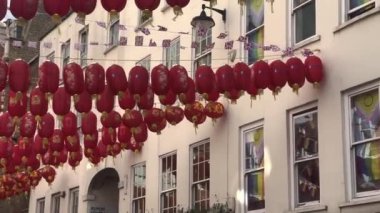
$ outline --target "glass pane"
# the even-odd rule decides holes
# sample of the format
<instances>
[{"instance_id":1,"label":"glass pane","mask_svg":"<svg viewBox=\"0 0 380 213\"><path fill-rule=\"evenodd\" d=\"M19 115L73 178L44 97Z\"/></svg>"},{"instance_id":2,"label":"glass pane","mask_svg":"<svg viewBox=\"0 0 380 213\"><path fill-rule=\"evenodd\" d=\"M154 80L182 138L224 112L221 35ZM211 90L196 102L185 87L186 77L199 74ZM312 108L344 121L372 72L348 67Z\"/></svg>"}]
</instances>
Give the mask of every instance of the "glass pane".
<instances>
[{"instance_id":1,"label":"glass pane","mask_svg":"<svg viewBox=\"0 0 380 213\"><path fill-rule=\"evenodd\" d=\"M374 1L372 0L349 0L349 8L350 10L362 5L369 2Z\"/></svg>"},{"instance_id":2,"label":"glass pane","mask_svg":"<svg viewBox=\"0 0 380 213\"><path fill-rule=\"evenodd\" d=\"M298 190L298 203L304 203L314 201L318 201L320 198L319 174L319 165L318 158L314 160L307 161L297 164L297 168L296 168L298 176L297 184Z\"/></svg>"},{"instance_id":3,"label":"glass pane","mask_svg":"<svg viewBox=\"0 0 380 213\"><path fill-rule=\"evenodd\" d=\"M312 113L307 113L296 118L294 118L294 128L295 150L295 160L303 159L308 157L318 155L318 124L317 111Z\"/></svg>"},{"instance_id":4,"label":"glass pane","mask_svg":"<svg viewBox=\"0 0 380 213\"><path fill-rule=\"evenodd\" d=\"M295 11L295 34L296 39L295 42L297 43L310 37L314 35L315 35L316 31L315 8L315 2L314 0L307 4L307 5L303 6Z\"/></svg>"},{"instance_id":5,"label":"glass pane","mask_svg":"<svg viewBox=\"0 0 380 213\"><path fill-rule=\"evenodd\" d=\"M356 180L356 184L357 192L363 192L375 190L380 190L380 140L375 142L367 143L359 145L354 148L355 152L355 160Z\"/></svg>"},{"instance_id":6,"label":"glass pane","mask_svg":"<svg viewBox=\"0 0 380 213\"><path fill-rule=\"evenodd\" d=\"M198 170L198 165L194 165L193 168L193 182L197 182L199 180L198 175L199 171Z\"/></svg>"},{"instance_id":7,"label":"glass pane","mask_svg":"<svg viewBox=\"0 0 380 213\"><path fill-rule=\"evenodd\" d=\"M210 158L210 144L208 143L206 144L205 145L205 160L209 160Z\"/></svg>"},{"instance_id":8,"label":"glass pane","mask_svg":"<svg viewBox=\"0 0 380 213\"><path fill-rule=\"evenodd\" d=\"M252 43L254 44L252 48L249 50L248 51L248 63L251 64L258 60L262 59L264 56L264 50L260 47L264 46L264 27L262 27L248 34L247 35L248 42Z\"/></svg>"},{"instance_id":9,"label":"glass pane","mask_svg":"<svg viewBox=\"0 0 380 213\"><path fill-rule=\"evenodd\" d=\"M260 172L250 173L246 174L246 189L247 195L246 193L247 206L247 211L261 209L265 208L265 202L264 181L264 173L265 172L261 171Z\"/></svg>"},{"instance_id":10,"label":"glass pane","mask_svg":"<svg viewBox=\"0 0 380 213\"><path fill-rule=\"evenodd\" d=\"M196 163L198 163L198 147L194 147L193 150L193 164Z\"/></svg>"},{"instance_id":11,"label":"glass pane","mask_svg":"<svg viewBox=\"0 0 380 213\"><path fill-rule=\"evenodd\" d=\"M177 155L175 155L177 154L173 155L172 160L173 158L173 166L172 164L173 168L173 171L177 170Z\"/></svg>"},{"instance_id":12,"label":"glass pane","mask_svg":"<svg viewBox=\"0 0 380 213\"><path fill-rule=\"evenodd\" d=\"M310 0L294 0L293 3L294 1L293 5L293 9L294 8Z\"/></svg>"},{"instance_id":13,"label":"glass pane","mask_svg":"<svg viewBox=\"0 0 380 213\"><path fill-rule=\"evenodd\" d=\"M204 180L205 178L205 163L200 163L199 166L199 180Z\"/></svg>"},{"instance_id":14,"label":"glass pane","mask_svg":"<svg viewBox=\"0 0 380 213\"><path fill-rule=\"evenodd\" d=\"M247 21L246 32L248 32L264 24L264 0L247 0L247 11L246 15L247 15L246 19Z\"/></svg>"},{"instance_id":15,"label":"glass pane","mask_svg":"<svg viewBox=\"0 0 380 213\"><path fill-rule=\"evenodd\" d=\"M210 177L210 166L209 162L206 162L205 165L205 179L211 178Z\"/></svg>"},{"instance_id":16,"label":"glass pane","mask_svg":"<svg viewBox=\"0 0 380 213\"><path fill-rule=\"evenodd\" d=\"M372 138L379 137L380 135L380 128L379 130L380 118L379 101L378 88L358 95L351 98L351 102L352 126L352 135L354 142Z\"/></svg>"},{"instance_id":17,"label":"glass pane","mask_svg":"<svg viewBox=\"0 0 380 213\"><path fill-rule=\"evenodd\" d=\"M264 166L264 133L263 128L259 128L245 133L244 135L245 151L246 159L246 163L245 167L247 170L260 168Z\"/></svg>"}]
</instances>

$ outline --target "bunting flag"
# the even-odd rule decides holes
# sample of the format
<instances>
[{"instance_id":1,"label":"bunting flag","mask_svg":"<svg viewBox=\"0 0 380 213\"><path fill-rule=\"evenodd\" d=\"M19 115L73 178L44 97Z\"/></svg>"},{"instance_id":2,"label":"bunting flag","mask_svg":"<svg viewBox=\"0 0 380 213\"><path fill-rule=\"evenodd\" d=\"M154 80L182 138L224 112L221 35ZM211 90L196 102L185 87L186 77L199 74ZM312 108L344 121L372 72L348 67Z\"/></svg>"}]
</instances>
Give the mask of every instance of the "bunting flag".
<instances>
[{"instance_id":1,"label":"bunting flag","mask_svg":"<svg viewBox=\"0 0 380 213\"><path fill-rule=\"evenodd\" d=\"M52 42L44 42L43 45L44 48L51 49L52 47Z\"/></svg>"},{"instance_id":2,"label":"bunting flag","mask_svg":"<svg viewBox=\"0 0 380 213\"><path fill-rule=\"evenodd\" d=\"M180 34L188 35L190 33L188 32L177 32Z\"/></svg>"},{"instance_id":3,"label":"bunting flag","mask_svg":"<svg viewBox=\"0 0 380 213\"><path fill-rule=\"evenodd\" d=\"M135 46L143 46L144 37L142 36L135 36Z\"/></svg>"},{"instance_id":4,"label":"bunting flag","mask_svg":"<svg viewBox=\"0 0 380 213\"><path fill-rule=\"evenodd\" d=\"M282 51L283 55L282 53L282 57L289 57L294 55L294 51L293 51L292 47L287 47L286 49Z\"/></svg>"},{"instance_id":5,"label":"bunting flag","mask_svg":"<svg viewBox=\"0 0 380 213\"><path fill-rule=\"evenodd\" d=\"M270 46L265 45L261 47L263 48L262 49L265 51L270 51L272 47Z\"/></svg>"},{"instance_id":6,"label":"bunting flag","mask_svg":"<svg viewBox=\"0 0 380 213\"><path fill-rule=\"evenodd\" d=\"M232 40L230 41L225 42L225 49L228 49L229 50L233 48L234 41Z\"/></svg>"},{"instance_id":7,"label":"bunting flag","mask_svg":"<svg viewBox=\"0 0 380 213\"><path fill-rule=\"evenodd\" d=\"M205 37L207 33L207 29L203 28L204 27L199 27L199 29L197 31L197 36L201 37Z\"/></svg>"},{"instance_id":8,"label":"bunting flag","mask_svg":"<svg viewBox=\"0 0 380 213\"><path fill-rule=\"evenodd\" d=\"M119 45L122 46L127 46L128 42L126 41L128 41L127 37L123 36L121 36L119 41Z\"/></svg>"},{"instance_id":9,"label":"bunting flag","mask_svg":"<svg viewBox=\"0 0 380 213\"><path fill-rule=\"evenodd\" d=\"M142 27L138 29L140 30L139 31L143 33L145 35L150 35L150 30L147 28Z\"/></svg>"},{"instance_id":10,"label":"bunting flag","mask_svg":"<svg viewBox=\"0 0 380 213\"><path fill-rule=\"evenodd\" d=\"M245 42L244 45L244 50L252 50L254 48L254 44L251 42Z\"/></svg>"},{"instance_id":11,"label":"bunting flag","mask_svg":"<svg viewBox=\"0 0 380 213\"><path fill-rule=\"evenodd\" d=\"M199 44L198 42L194 41L191 43L191 48L198 48Z\"/></svg>"},{"instance_id":12,"label":"bunting flag","mask_svg":"<svg viewBox=\"0 0 380 213\"><path fill-rule=\"evenodd\" d=\"M313 52L309 49L305 49L301 51L301 54L305 57L309 57L307 56L313 55Z\"/></svg>"},{"instance_id":13,"label":"bunting flag","mask_svg":"<svg viewBox=\"0 0 380 213\"><path fill-rule=\"evenodd\" d=\"M12 42L12 46L17 47L22 47L22 41L15 40Z\"/></svg>"},{"instance_id":14,"label":"bunting flag","mask_svg":"<svg viewBox=\"0 0 380 213\"><path fill-rule=\"evenodd\" d=\"M119 30L122 31L126 31L127 29L125 25L119 25Z\"/></svg>"},{"instance_id":15,"label":"bunting flag","mask_svg":"<svg viewBox=\"0 0 380 213\"><path fill-rule=\"evenodd\" d=\"M93 42L95 41L91 42L90 43L91 46L96 46L100 44L97 42Z\"/></svg>"},{"instance_id":16,"label":"bunting flag","mask_svg":"<svg viewBox=\"0 0 380 213\"><path fill-rule=\"evenodd\" d=\"M277 52L281 51L281 48L276 45L270 45L271 49L273 52Z\"/></svg>"},{"instance_id":17,"label":"bunting flag","mask_svg":"<svg viewBox=\"0 0 380 213\"><path fill-rule=\"evenodd\" d=\"M159 27L158 31L167 31L168 29L167 28L160 25L158 25L158 29Z\"/></svg>"},{"instance_id":18,"label":"bunting flag","mask_svg":"<svg viewBox=\"0 0 380 213\"><path fill-rule=\"evenodd\" d=\"M78 16L75 18L75 22L79 24L85 25L85 19L82 17Z\"/></svg>"},{"instance_id":19,"label":"bunting flag","mask_svg":"<svg viewBox=\"0 0 380 213\"><path fill-rule=\"evenodd\" d=\"M215 44L215 42L212 43L206 46L206 49L211 50L214 48Z\"/></svg>"},{"instance_id":20,"label":"bunting flag","mask_svg":"<svg viewBox=\"0 0 380 213\"><path fill-rule=\"evenodd\" d=\"M238 37L237 41L242 42L246 42L247 38L244 36L239 36L239 39Z\"/></svg>"},{"instance_id":21,"label":"bunting flag","mask_svg":"<svg viewBox=\"0 0 380 213\"><path fill-rule=\"evenodd\" d=\"M169 39L164 39L162 42L162 47L166 48L170 47L171 43L171 40Z\"/></svg>"},{"instance_id":22,"label":"bunting flag","mask_svg":"<svg viewBox=\"0 0 380 213\"><path fill-rule=\"evenodd\" d=\"M156 47L157 46L156 42L151 39L150 38L149 46L152 47Z\"/></svg>"},{"instance_id":23,"label":"bunting flag","mask_svg":"<svg viewBox=\"0 0 380 213\"><path fill-rule=\"evenodd\" d=\"M28 41L27 45L30 49L31 48L37 49L38 47L38 42L32 41Z\"/></svg>"},{"instance_id":24,"label":"bunting flag","mask_svg":"<svg viewBox=\"0 0 380 213\"><path fill-rule=\"evenodd\" d=\"M101 27L105 29L107 28L106 25L106 23L102 21L96 21L96 24Z\"/></svg>"},{"instance_id":25,"label":"bunting flag","mask_svg":"<svg viewBox=\"0 0 380 213\"><path fill-rule=\"evenodd\" d=\"M227 36L227 34L225 33L221 33L216 37L219 39L225 39Z\"/></svg>"}]
</instances>

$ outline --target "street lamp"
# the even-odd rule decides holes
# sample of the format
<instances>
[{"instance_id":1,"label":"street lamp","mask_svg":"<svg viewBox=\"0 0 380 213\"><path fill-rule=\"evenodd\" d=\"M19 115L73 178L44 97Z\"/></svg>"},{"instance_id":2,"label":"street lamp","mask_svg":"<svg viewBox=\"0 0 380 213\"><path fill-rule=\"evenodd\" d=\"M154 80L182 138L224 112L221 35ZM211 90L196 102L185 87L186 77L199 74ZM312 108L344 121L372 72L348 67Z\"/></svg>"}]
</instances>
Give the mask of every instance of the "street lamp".
<instances>
[{"instance_id":1,"label":"street lamp","mask_svg":"<svg viewBox=\"0 0 380 213\"><path fill-rule=\"evenodd\" d=\"M223 10L210 7L208 7L204 4L202 4L202 11L200 15L193 18L191 22L191 24L194 28L199 29L209 29L215 26L215 23L212 17L207 16L204 10L206 9L206 8L216 12L222 15L222 19L225 24L227 15L226 9Z\"/></svg>"}]
</instances>

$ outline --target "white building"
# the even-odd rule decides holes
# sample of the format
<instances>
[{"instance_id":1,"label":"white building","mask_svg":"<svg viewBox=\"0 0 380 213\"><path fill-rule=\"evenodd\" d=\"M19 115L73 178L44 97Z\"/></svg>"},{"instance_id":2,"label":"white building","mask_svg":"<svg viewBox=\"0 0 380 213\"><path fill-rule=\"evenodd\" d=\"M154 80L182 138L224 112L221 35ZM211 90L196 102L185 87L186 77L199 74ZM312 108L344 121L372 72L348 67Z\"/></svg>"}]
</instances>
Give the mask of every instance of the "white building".
<instances>
[{"instance_id":1,"label":"white building","mask_svg":"<svg viewBox=\"0 0 380 213\"><path fill-rule=\"evenodd\" d=\"M244 45L235 40L244 35L256 43L279 45L282 49L293 46L297 56L302 58L301 49L320 50L315 53L323 60L325 68L325 79L318 89L307 83L297 95L287 86L275 100L268 91L251 105L250 97L246 95L238 100L236 106L224 101L227 114L214 125L209 120L195 132L191 123L185 121L175 127L166 128L161 135L149 134L149 138L140 153L125 151L115 159L107 158L95 168L84 159L75 172L68 166L59 169L56 179L50 187L43 181L31 192L29 212L71 212L175 212L176 207L186 209L193 206L212 206L216 203L228 203L228 207L237 212L319 212L342 213L375 212L380 210L380 155L379 135L380 115L379 106L380 66L377 62L380 54L379 30L380 16L380 0L337 0L333 1L309 0L275 1L272 13L270 3L260 0L247 0L247 5L242 7L234 0L219 0L215 7L227 10L227 19L224 24L221 16L215 12L211 13L216 25L201 43L199 51L190 48L195 35L190 24L192 18L200 14L202 1L192 1L174 21L173 11L162 1L160 6L153 14L153 18L141 23L140 14L133 1L129 1L119 20L110 22L110 18L99 3L95 12L86 17L86 26L76 23L74 13L43 38L41 44L52 42L52 48L41 47L41 63L48 58L53 59L61 67L69 61L75 61L84 65L97 62L106 67L116 63L128 70L137 63L150 68L161 63L172 64L179 63L188 69L190 76L198 64L208 64L215 68L225 64L233 65L238 61L253 62L260 57L269 61L282 58L280 52L254 50L250 54L244 50ZM135 47L135 35L144 35L136 29L140 26L158 30L158 25L169 28L167 32L155 31L144 37L144 45L148 45L150 38L160 46L163 39L172 39L171 48L153 47ZM234 40L234 48L237 52L235 61L231 63L231 53L223 47L228 40ZM116 45L119 37L128 37L128 46ZM228 32L228 38L217 39L218 34ZM103 21L107 23L106 29L99 26L95 21ZM210 51L204 47L215 42L214 50ZM86 43L85 48L75 48L75 43ZM126 26L127 31L117 29L119 24ZM96 41L101 45L89 45Z\"/></svg>"}]
</instances>

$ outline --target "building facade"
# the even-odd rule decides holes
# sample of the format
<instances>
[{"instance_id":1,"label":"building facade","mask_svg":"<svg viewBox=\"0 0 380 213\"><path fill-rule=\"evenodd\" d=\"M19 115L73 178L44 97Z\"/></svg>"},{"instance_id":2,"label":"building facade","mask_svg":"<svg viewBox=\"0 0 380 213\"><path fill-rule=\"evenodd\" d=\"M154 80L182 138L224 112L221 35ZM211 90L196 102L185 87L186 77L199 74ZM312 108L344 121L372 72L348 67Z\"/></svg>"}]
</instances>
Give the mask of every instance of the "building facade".
<instances>
[{"instance_id":1,"label":"building facade","mask_svg":"<svg viewBox=\"0 0 380 213\"><path fill-rule=\"evenodd\" d=\"M54 60L61 68L69 62L74 61L84 66L98 62L106 68L115 63L124 67L126 71L138 64L150 68L162 63L168 66L179 63L187 68L191 77L199 64L207 64L215 69L225 64L233 65L240 60L251 64L260 58L269 61L277 59L285 61L288 57L282 58L282 52L262 51L262 47L246 51L243 43L236 41L241 35L260 45L276 45L282 49L292 47L297 57L303 58L300 52L306 49L312 50L323 60L325 71L325 80L316 88L307 83L296 95L288 86L274 99L269 90L252 103L248 94L239 99L236 105L223 100L226 110L225 116L214 124L209 119L195 131L191 123L183 122L174 127L167 128L159 135L151 133L141 152L125 151L115 159L109 157L95 167L84 159L74 172L68 165L57 170L56 181L50 186L44 181L30 194L29 212L172 212L193 207L207 209L225 202L233 212L317 212L342 213L375 212L380 210L380 155L379 135L380 115L379 107L380 65L376 65L380 44L377 40L379 33L376 23L380 22L380 0L350 0L324 1L310 0L275 1L272 12L270 3L263 0L247 0L245 6L240 6L237 1L220 1L214 7L227 10L226 22L215 12L206 11L215 20L216 26L199 38L190 25L192 18L200 14L202 1L192 1L183 11L184 15L175 17L171 8L163 1L150 19L143 18L133 2L129 2L117 20L112 18L98 5L96 11L87 17L84 25L76 22L76 14L71 15L41 40L41 45L40 64L47 59ZM233 50L225 50L225 41L234 40ZM171 41L169 47L163 48L161 43L165 38ZM144 38L144 47L134 47L140 38ZM144 35L140 27L151 29L149 35ZM190 48L193 41L199 41L198 48ZM226 33L228 38L218 39L219 33ZM127 39L127 45L119 44L120 38ZM148 46L155 41L158 47ZM166 27L168 31L160 31L160 27Z\"/></svg>"}]
</instances>

